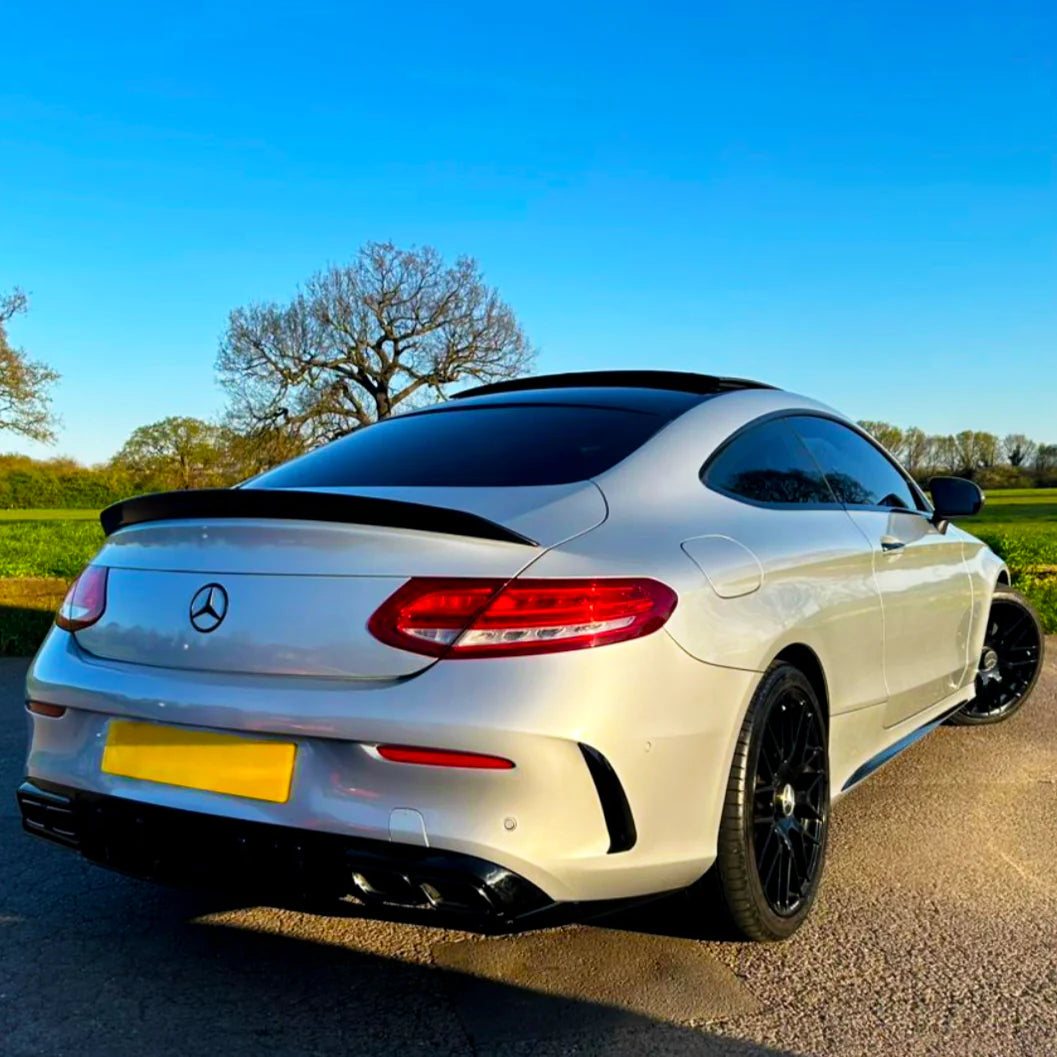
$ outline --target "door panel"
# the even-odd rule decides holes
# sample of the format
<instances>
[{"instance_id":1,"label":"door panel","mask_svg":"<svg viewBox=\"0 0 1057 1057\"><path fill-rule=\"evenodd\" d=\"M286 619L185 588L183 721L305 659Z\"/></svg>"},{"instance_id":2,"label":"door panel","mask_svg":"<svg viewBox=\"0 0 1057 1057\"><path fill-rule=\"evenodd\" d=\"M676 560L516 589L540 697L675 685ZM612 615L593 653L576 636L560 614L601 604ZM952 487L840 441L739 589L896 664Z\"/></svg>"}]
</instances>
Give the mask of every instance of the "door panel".
<instances>
[{"instance_id":1,"label":"door panel","mask_svg":"<svg viewBox=\"0 0 1057 1057\"><path fill-rule=\"evenodd\" d=\"M885 713L885 726L892 726L948 696L960 686L966 671L972 610L972 585L959 539L939 532L931 523L923 494L882 448L848 424L823 416L796 416L792 426L818 463L837 499L841 501L871 547L884 618L884 669L889 698Z\"/></svg>"},{"instance_id":2,"label":"door panel","mask_svg":"<svg viewBox=\"0 0 1057 1057\"><path fill-rule=\"evenodd\" d=\"M885 658L884 667L889 696L885 711L884 726L892 726L938 702L961 686L967 670L972 611L972 587L959 540L942 535L921 513L849 509L849 514L873 546L875 572L881 594L884 623Z\"/></svg>"}]
</instances>

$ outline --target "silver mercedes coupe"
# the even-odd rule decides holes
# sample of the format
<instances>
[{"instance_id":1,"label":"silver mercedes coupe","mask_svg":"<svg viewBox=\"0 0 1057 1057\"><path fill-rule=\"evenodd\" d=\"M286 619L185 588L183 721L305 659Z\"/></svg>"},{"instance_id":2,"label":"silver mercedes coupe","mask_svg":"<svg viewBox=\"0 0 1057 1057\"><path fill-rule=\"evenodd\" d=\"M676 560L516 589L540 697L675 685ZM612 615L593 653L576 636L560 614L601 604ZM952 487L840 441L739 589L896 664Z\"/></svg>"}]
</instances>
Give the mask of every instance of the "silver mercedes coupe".
<instances>
[{"instance_id":1,"label":"silver mercedes coupe","mask_svg":"<svg viewBox=\"0 0 1057 1057\"><path fill-rule=\"evenodd\" d=\"M104 510L105 544L74 584L28 675L29 757L18 796L26 829L112 868L162 881L302 892L433 911L470 923L522 922L563 903L595 908L682 889L702 926L721 916L745 936L765 941L788 937L808 915L822 876L832 803L938 723L985 724L1005 719L1025 702L1040 668L1045 638L998 556L949 519L975 514L984 500L976 484L955 478L933 479L930 500L895 460L857 426L821 403L752 381L663 371L609 371L535 377L479 387L437 406L381 421L233 488L143 495Z\"/></svg>"}]
</instances>

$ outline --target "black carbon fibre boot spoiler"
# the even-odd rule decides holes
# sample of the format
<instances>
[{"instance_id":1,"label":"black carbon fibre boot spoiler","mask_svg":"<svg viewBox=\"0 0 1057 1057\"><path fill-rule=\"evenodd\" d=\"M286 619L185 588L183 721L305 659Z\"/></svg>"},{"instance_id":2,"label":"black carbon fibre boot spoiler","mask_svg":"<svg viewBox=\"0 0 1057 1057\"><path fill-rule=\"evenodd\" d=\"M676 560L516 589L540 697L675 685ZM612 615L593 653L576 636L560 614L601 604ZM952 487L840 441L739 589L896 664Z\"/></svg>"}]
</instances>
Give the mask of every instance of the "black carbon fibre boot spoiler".
<instances>
[{"instance_id":1,"label":"black carbon fibre boot spoiler","mask_svg":"<svg viewBox=\"0 0 1057 1057\"><path fill-rule=\"evenodd\" d=\"M156 521L241 518L302 520L391 527L479 538L535 546L536 541L490 520L469 512L399 500L324 492L272 489L237 488L175 491L145 494L113 504L100 513L100 522L106 535L133 525Z\"/></svg>"}]
</instances>

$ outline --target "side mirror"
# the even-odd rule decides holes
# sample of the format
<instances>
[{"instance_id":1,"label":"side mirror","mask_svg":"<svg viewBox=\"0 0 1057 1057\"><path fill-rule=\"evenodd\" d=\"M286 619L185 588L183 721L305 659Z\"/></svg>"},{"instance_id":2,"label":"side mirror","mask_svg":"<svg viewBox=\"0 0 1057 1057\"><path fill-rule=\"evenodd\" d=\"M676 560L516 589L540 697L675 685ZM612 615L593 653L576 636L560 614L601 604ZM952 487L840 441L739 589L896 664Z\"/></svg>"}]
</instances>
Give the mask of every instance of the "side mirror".
<instances>
[{"instance_id":1,"label":"side mirror","mask_svg":"<svg viewBox=\"0 0 1057 1057\"><path fill-rule=\"evenodd\" d=\"M977 484L967 479L945 476L932 478L928 484L934 508L934 524L942 525L952 518L977 515L986 503L984 493Z\"/></svg>"}]
</instances>

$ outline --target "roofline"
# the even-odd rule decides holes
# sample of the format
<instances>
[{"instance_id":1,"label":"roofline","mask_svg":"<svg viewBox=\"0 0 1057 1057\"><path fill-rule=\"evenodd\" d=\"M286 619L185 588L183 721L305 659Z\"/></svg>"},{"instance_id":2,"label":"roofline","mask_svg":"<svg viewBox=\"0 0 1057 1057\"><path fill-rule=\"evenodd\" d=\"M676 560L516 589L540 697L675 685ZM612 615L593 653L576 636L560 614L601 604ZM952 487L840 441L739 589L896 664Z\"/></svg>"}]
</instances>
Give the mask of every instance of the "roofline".
<instances>
[{"instance_id":1,"label":"roofline","mask_svg":"<svg viewBox=\"0 0 1057 1057\"><path fill-rule=\"evenodd\" d=\"M773 389L778 388L762 382L746 379L685 372L657 370L607 370L576 372L532 376L485 384L453 394L452 399L482 396L497 393L550 389L583 388L640 388L677 391L705 395L748 389Z\"/></svg>"}]
</instances>

